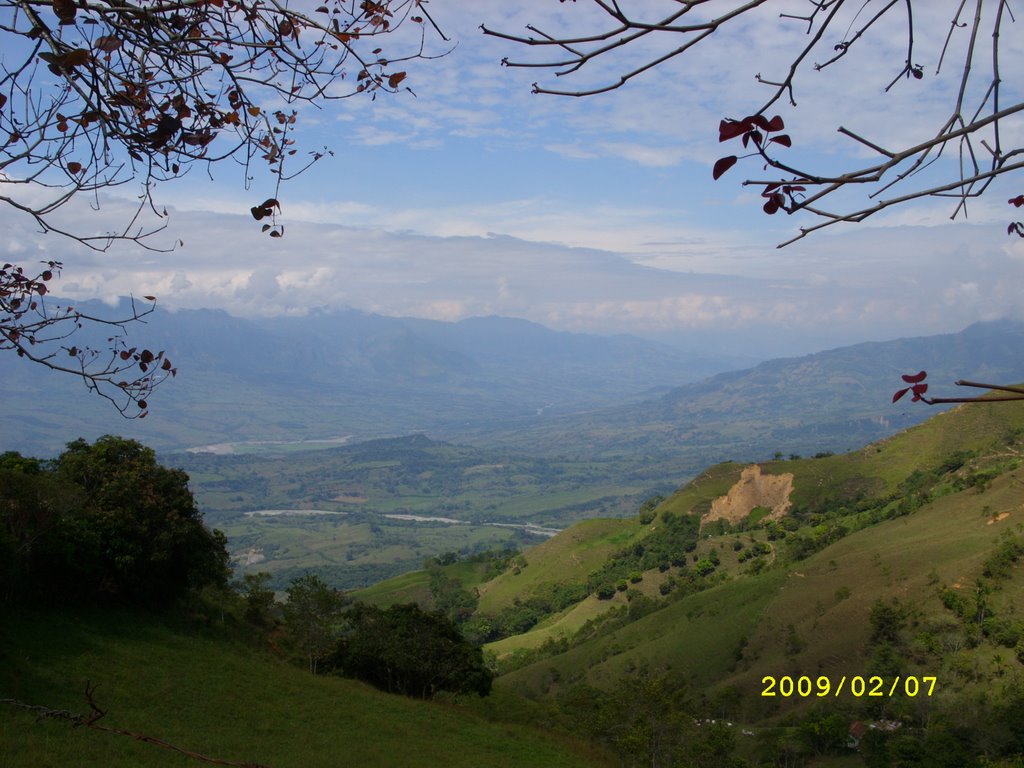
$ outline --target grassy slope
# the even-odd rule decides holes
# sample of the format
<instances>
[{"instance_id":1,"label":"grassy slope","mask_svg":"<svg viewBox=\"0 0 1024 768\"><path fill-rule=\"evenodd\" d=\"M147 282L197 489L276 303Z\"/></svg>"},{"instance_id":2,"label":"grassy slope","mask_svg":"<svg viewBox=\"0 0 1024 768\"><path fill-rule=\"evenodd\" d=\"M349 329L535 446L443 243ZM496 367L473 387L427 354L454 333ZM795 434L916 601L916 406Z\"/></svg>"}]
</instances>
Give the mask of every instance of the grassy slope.
<instances>
[{"instance_id":1,"label":"grassy slope","mask_svg":"<svg viewBox=\"0 0 1024 768\"><path fill-rule=\"evenodd\" d=\"M356 599L383 607L401 603L416 603L422 606L433 607L433 599L430 589L430 573L426 570L416 570L378 583L352 593ZM463 588L470 590L478 586L483 580L487 564L462 561L439 568L448 578L460 580Z\"/></svg>"},{"instance_id":2,"label":"grassy slope","mask_svg":"<svg viewBox=\"0 0 1024 768\"><path fill-rule=\"evenodd\" d=\"M538 691L552 690L553 668L563 686L584 678L593 683L609 682L643 662L670 668L701 686L736 686L751 710L771 715L773 702L759 698L763 675L801 674L854 675L865 673L869 607L877 599L897 598L917 609L909 634L939 629L953 620L939 602L938 587L947 583L967 595L1000 531L1024 524L1024 470L1013 470L995 479L985 492L971 489L939 498L908 516L879 524L853 534L788 569L770 571L756 578L740 577L684 599L619 630L505 676L499 682L503 688ZM934 466L955 450L976 449L987 455L1002 453L1002 436L1024 424L1024 407L980 405L946 414L883 442L843 456L766 463L766 472L794 472L796 502L803 503L866 489L874 494L892 491L914 468ZM727 491L741 467L729 464L713 468L666 501L662 508L682 513ZM526 634L491 646L502 652L539 645L564 618L557 617ZM1014 579L995 596L1004 615L1022 616L1010 597L1024 584L1024 569L1017 566ZM730 544L736 535L702 540L698 554L717 544L722 552L722 571L740 574ZM950 670L924 665L917 674L938 674L944 687L961 688L967 683ZM985 676L996 671L991 649L980 649L969 662ZM784 653L790 624L803 647L797 655ZM555 574L556 564L536 558L538 567ZM1011 652L1003 652L1004 664L1019 667ZM1004 519L992 523L992 514L1010 512ZM587 601L564 614L587 610Z\"/></svg>"},{"instance_id":3,"label":"grassy slope","mask_svg":"<svg viewBox=\"0 0 1024 768\"><path fill-rule=\"evenodd\" d=\"M524 553L526 565L517 572L514 568L479 586L480 600L479 610L484 613L494 613L512 604L515 598L527 596L540 585L549 582L582 581L614 551L625 546L641 532L634 520L598 519L579 523Z\"/></svg>"},{"instance_id":4,"label":"grassy slope","mask_svg":"<svg viewBox=\"0 0 1024 768\"><path fill-rule=\"evenodd\" d=\"M97 686L96 701L109 712L102 724L148 734L219 759L256 762L276 768L351 765L396 766L582 766L603 764L599 755L530 727L490 721L463 708L390 696L353 681L315 676L238 643L173 630L155 620L124 614L75 618L57 614L6 618L0 628L0 696L77 712L88 711L83 692L87 679ZM167 750L121 736L76 728L51 720L39 721L31 714L0 703L0 765L11 768L81 765L140 767L196 764Z\"/></svg>"}]
</instances>

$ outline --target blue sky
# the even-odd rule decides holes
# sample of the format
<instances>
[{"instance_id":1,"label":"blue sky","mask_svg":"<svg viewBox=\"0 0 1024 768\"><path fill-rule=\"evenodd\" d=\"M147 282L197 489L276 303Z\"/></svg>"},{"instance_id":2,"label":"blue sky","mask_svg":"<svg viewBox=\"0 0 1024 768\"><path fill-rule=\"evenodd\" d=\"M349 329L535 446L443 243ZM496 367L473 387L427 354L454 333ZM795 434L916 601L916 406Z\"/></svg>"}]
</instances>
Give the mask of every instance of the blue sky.
<instances>
[{"instance_id":1,"label":"blue sky","mask_svg":"<svg viewBox=\"0 0 1024 768\"><path fill-rule=\"evenodd\" d=\"M241 315L305 312L312 308L350 306L386 314L410 314L453 320L477 314L512 314L570 330L640 333L684 340L703 336L771 339L781 354L866 339L954 330L976 320L1023 313L1024 246L1004 230L1014 212L1005 201L1024 189L1005 181L971 207L968 221L949 223L950 201L932 201L897 209L861 224L836 227L780 251L773 247L809 221L763 215L757 195L739 184L748 169L740 165L716 183L710 178L713 160L731 151L717 144L718 120L756 110L766 94L753 75L776 76L803 35L798 25L778 20L779 9L805 7L799 0L780 2L714 38L686 58L671 62L612 93L583 99L532 95L531 81L556 82L549 74L500 67L501 57L533 59L543 55L479 34L479 24L515 33L531 22L551 31L589 28L589 3L536 0L516 4L434 0L431 12L457 44L445 58L410 63L406 83L417 93L347 100L301 114L300 149L331 148L335 153L286 186L281 195L286 236L274 241L260 234L247 209L271 193L264 179L245 192L240 169L224 166L157 189L157 200L172 209L166 239L186 242L170 254L151 254L126 245L99 256L37 233L11 211L0 211L0 246L12 261L57 254L67 263L58 292L74 297L157 294L165 307L220 307ZM880 95L902 61L903 32L893 24L838 67L817 74L808 67L797 83L798 108L780 107L801 161L836 167L868 162L871 156L834 132L841 123L887 144L924 139L947 107L954 71L933 75L950 11L930 3L921 7L915 53L928 75ZM1004 35L1004 99L1020 100L1020 85L1010 75L1024 70L1024 35ZM64 215L91 227L124 214L124 202L108 198L99 214L82 207ZM597 60L578 85L617 76L629 60ZM643 0L634 7L654 9L675 5L665 0ZM1019 120L1004 127L1009 141L1024 134Z\"/></svg>"}]
</instances>

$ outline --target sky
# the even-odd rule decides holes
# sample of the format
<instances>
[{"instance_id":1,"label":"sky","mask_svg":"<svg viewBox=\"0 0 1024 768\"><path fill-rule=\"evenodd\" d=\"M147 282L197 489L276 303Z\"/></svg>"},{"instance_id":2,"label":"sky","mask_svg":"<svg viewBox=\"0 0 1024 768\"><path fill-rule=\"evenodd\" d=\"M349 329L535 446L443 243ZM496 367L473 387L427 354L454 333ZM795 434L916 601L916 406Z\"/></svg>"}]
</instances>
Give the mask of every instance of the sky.
<instances>
[{"instance_id":1,"label":"sky","mask_svg":"<svg viewBox=\"0 0 1024 768\"><path fill-rule=\"evenodd\" d=\"M405 65L410 92L336 102L300 114L299 149L334 151L281 190L283 238L262 236L248 209L274 192L268 180L257 176L247 191L242 168L228 164L158 187L155 197L171 213L156 245L182 243L166 254L122 244L101 255L37 230L23 215L0 205L0 256L14 262L57 257L66 265L54 292L75 299L153 294L168 308L218 307L242 316L292 314L337 307L448 320L491 314L524 317L558 329L607 333L630 332L688 344L758 346L773 354L798 353L864 340L953 331L979 320L1024 316L1024 242L1005 233L1015 212L1005 201L1024 191L1016 178L1000 181L955 222L949 198L892 208L860 224L834 226L780 250L775 247L815 221L808 216L764 215L758 194L739 182L761 170L751 160L712 180L714 160L737 149L717 143L718 120L756 111L770 90L754 77L779 78L806 37L801 23L777 17L780 11L805 11L806 0L778 0L724 28L683 57L673 59L610 93L583 98L534 95L530 83L578 88L612 81L642 58L678 44L678 36L588 64L573 81L543 70L502 67L501 59L541 61L551 54L482 35L480 25L515 34L531 23L548 33L588 31L602 25L592 3L548 0L508 3L433 0L430 12L453 42L427 37L429 52L446 55ZM965 41L955 37L942 72L935 71L950 24L949 4L923 3L915 7L914 63L923 65L923 79L905 79L883 94L905 59L907 37L896 16L845 60L819 72L807 65L795 81L796 108L780 102L768 114L782 114L794 143L789 158L827 170L868 165L873 153L835 131L840 124L888 148L924 140L947 114ZM61 211L64 222L90 231L102 230L128 217L132 202L107 195L97 213L84 200ZM1003 33L1002 41L1003 103L1020 102L1022 85L1011 76L1024 70L1024 35ZM1004 146L1024 137L1024 124L1019 119L1003 124ZM629 5L646 14L677 6L668 0L643 0ZM866 204L860 191L847 204Z\"/></svg>"}]
</instances>

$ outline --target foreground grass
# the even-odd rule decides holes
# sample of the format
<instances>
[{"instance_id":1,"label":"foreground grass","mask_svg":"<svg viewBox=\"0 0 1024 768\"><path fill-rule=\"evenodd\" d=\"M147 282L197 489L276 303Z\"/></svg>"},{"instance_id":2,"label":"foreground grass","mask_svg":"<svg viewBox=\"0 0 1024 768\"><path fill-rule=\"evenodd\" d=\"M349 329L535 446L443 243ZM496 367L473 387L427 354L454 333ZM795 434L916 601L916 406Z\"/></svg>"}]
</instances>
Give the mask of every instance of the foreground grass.
<instances>
[{"instance_id":1,"label":"foreground grass","mask_svg":"<svg viewBox=\"0 0 1024 768\"><path fill-rule=\"evenodd\" d=\"M84 694L87 681L95 687L95 702L109 713L100 721L106 726L145 734L205 755L238 763L255 763L274 768L355 765L390 766L602 766L602 758L576 742L562 740L528 726L491 721L463 707L451 704L425 703L385 694L353 681L313 676L240 642L173 628L159 620L125 613L88 615L44 614L6 617L0 624L0 697L86 714L90 710ZM4 703L0 720L0 765L10 768L78 765L119 767L200 765L179 754L122 736L37 718L33 714Z\"/></svg>"}]
</instances>

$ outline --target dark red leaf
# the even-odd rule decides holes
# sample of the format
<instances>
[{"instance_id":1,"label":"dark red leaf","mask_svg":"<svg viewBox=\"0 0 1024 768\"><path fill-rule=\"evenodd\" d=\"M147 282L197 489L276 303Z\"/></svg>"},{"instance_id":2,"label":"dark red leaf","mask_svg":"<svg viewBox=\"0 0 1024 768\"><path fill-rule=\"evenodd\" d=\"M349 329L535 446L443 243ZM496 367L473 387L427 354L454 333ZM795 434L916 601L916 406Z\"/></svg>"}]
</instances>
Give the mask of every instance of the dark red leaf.
<instances>
[{"instance_id":1,"label":"dark red leaf","mask_svg":"<svg viewBox=\"0 0 1024 768\"><path fill-rule=\"evenodd\" d=\"M899 390L893 395L892 400L893 404L899 400L910 391L910 388L906 388Z\"/></svg>"},{"instance_id":2,"label":"dark red leaf","mask_svg":"<svg viewBox=\"0 0 1024 768\"><path fill-rule=\"evenodd\" d=\"M927 375L926 371L921 370L919 373L911 375L902 375L903 381L909 384L917 384L921 382L925 379Z\"/></svg>"},{"instance_id":3,"label":"dark red leaf","mask_svg":"<svg viewBox=\"0 0 1024 768\"><path fill-rule=\"evenodd\" d=\"M722 142L743 135L752 127L750 123L746 121L738 121L730 119L725 119L720 122L719 131L719 141Z\"/></svg>"},{"instance_id":4,"label":"dark red leaf","mask_svg":"<svg viewBox=\"0 0 1024 768\"><path fill-rule=\"evenodd\" d=\"M721 158L714 164L713 171L713 179L717 180L737 162L738 158L734 155Z\"/></svg>"},{"instance_id":5,"label":"dark red leaf","mask_svg":"<svg viewBox=\"0 0 1024 768\"><path fill-rule=\"evenodd\" d=\"M758 114L758 115L749 116L746 120L753 128L755 126L763 130L769 130L768 126L769 124L767 119L762 115Z\"/></svg>"},{"instance_id":6,"label":"dark red leaf","mask_svg":"<svg viewBox=\"0 0 1024 768\"><path fill-rule=\"evenodd\" d=\"M1020 195L1007 201L1008 203L1015 206L1015 207L1019 207L1024 206L1024 195Z\"/></svg>"},{"instance_id":7,"label":"dark red leaf","mask_svg":"<svg viewBox=\"0 0 1024 768\"><path fill-rule=\"evenodd\" d=\"M770 141L781 145L787 147L792 147L792 142L790 136L787 134L783 134L772 138L771 137Z\"/></svg>"},{"instance_id":8,"label":"dark red leaf","mask_svg":"<svg viewBox=\"0 0 1024 768\"><path fill-rule=\"evenodd\" d=\"M115 51L122 46L122 42L119 38L112 36L101 36L96 39L94 43L95 48L108 53Z\"/></svg>"},{"instance_id":9,"label":"dark red leaf","mask_svg":"<svg viewBox=\"0 0 1024 768\"><path fill-rule=\"evenodd\" d=\"M781 130L785 127L782 117L777 115L763 126L764 130L773 132Z\"/></svg>"}]
</instances>

